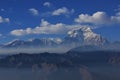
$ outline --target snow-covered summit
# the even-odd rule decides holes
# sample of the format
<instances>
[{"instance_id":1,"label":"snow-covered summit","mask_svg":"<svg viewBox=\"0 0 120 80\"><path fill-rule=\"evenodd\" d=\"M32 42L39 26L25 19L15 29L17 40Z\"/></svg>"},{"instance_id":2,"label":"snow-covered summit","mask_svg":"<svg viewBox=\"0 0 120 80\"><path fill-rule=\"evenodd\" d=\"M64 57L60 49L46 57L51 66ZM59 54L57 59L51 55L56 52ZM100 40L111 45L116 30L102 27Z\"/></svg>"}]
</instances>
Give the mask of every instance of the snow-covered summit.
<instances>
[{"instance_id":1,"label":"snow-covered summit","mask_svg":"<svg viewBox=\"0 0 120 80\"><path fill-rule=\"evenodd\" d=\"M82 43L87 44L101 45L102 45L106 43L107 41L107 40L98 34L97 34L92 31L93 30L88 27L81 27L79 28L75 28L69 31L68 30L68 34L66 38L65 36L65 41L68 42Z\"/></svg>"}]
</instances>

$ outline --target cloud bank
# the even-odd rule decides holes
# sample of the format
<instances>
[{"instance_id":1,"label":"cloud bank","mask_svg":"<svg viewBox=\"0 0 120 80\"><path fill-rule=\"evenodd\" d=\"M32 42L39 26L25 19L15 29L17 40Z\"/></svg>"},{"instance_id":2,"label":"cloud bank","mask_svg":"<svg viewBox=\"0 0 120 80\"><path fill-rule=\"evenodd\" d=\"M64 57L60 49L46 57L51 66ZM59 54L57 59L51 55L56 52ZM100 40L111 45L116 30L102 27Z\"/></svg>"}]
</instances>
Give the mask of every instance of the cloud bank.
<instances>
[{"instance_id":1,"label":"cloud bank","mask_svg":"<svg viewBox=\"0 0 120 80\"><path fill-rule=\"evenodd\" d=\"M85 24L89 23L95 25L109 25L116 24L120 23L120 12L116 13L114 16L110 16L105 12L101 12L99 11L92 14L93 15L85 14L80 14L78 18L75 19L75 23L76 22L83 24L84 23Z\"/></svg>"},{"instance_id":2,"label":"cloud bank","mask_svg":"<svg viewBox=\"0 0 120 80\"><path fill-rule=\"evenodd\" d=\"M19 29L11 31L11 34L16 36L20 36L30 34L57 34L66 32L67 29L64 24L60 23L55 24L51 24L48 22L42 19L41 22L40 26L36 26L35 28L29 28L31 27L24 29L26 30L22 29Z\"/></svg>"},{"instance_id":3,"label":"cloud bank","mask_svg":"<svg viewBox=\"0 0 120 80\"><path fill-rule=\"evenodd\" d=\"M70 29L74 28L83 27L82 25L78 25L76 24L72 25L68 25L61 23L52 24L47 21L46 21L43 19L42 18L40 26L36 26L35 28L31 28L29 27L25 29L17 29L10 32L10 34L16 36L20 36L32 34L66 34Z\"/></svg>"}]
</instances>

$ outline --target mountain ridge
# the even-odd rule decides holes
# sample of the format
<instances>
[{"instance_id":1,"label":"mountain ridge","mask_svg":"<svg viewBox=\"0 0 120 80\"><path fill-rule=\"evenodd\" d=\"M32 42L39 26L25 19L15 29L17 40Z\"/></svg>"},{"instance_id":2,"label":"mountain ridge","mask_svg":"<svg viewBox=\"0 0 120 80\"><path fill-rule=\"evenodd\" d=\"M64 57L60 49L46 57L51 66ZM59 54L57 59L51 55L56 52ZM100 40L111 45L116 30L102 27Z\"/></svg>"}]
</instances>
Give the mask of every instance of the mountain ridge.
<instances>
[{"instance_id":1,"label":"mountain ridge","mask_svg":"<svg viewBox=\"0 0 120 80\"><path fill-rule=\"evenodd\" d=\"M102 64L111 66L114 65L112 64L120 66L119 63L119 62L120 61L116 60L120 58L120 52L108 51L93 51L89 52L68 52L63 54L51 53L46 52L37 54L33 54L23 53L18 54L10 55L1 59L0 60L0 67L10 67L15 68L13 67L20 68L32 68L32 66L36 64L40 69L43 63L44 65L44 63L49 65L53 65L59 68L61 68L68 67L66 68L72 67L70 68L75 67L80 67L82 65L88 66L93 65L100 65ZM115 61L113 64L113 58ZM117 59L116 57L117 55Z\"/></svg>"},{"instance_id":2,"label":"mountain ridge","mask_svg":"<svg viewBox=\"0 0 120 80\"><path fill-rule=\"evenodd\" d=\"M82 45L93 45L102 46L108 43L108 40L104 38L98 34L94 33L89 27L80 27L78 28L74 28L68 31L67 35L64 39L58 38L44 38L36 39L38 38L34 39L25 41L23 40L15 40L6 44L3 45L2 48L8 48L15 47L19 48L24 47L22 48L27 47L29 47L27 48L32 47L49 47L58 46L62 46L60 45L64 46L69 45L67 46L72 46L76 47Z\"/></svg>"}]
</instances>

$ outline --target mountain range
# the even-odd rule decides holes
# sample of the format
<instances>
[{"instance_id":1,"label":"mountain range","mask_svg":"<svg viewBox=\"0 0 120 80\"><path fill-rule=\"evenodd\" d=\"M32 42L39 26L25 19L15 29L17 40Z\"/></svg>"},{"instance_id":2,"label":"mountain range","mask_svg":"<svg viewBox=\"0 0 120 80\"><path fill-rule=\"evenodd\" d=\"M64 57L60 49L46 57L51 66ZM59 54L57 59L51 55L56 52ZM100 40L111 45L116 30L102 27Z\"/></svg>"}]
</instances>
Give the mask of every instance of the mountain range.
<instances>
[{"instance_id":1,"label":"mountain range","mask_svg":"<svg viewBox=\"0 0 120 80\"><path fill-rule=\"evenodd\" d=\"M75 47L83 45L91 45L102 46L109 43L107 39L98 34L94 33L89 27L81 27L77 28L74 28L68 31L67 36L64 38L63 39L59 38L47 38L33 39L25 41L23 40L14 40L5 44L1 45L1 48L23 48L28 47L26 48L33 47L44 47L42 48L46 47L50 47L63 46L71 46Z\"/></svg>"},{"instance_id":2,"label":"mountain range","mask_svg":"<svg viewBox=\"0 0 120 80\"><path fill-rule=\"evenodd\" d=\"M90 28L84 27L80 27L82 28L71 29L70 32L69 30L67 35L64 39L56 38L49 38L33 39L25 41L23 40L15 40L3 45L1 45L1 48L7 48L5 50L11 51L8 48L13 48L14 50L19 50L20 48L24 48L28 47L28 49L33 49L31 48L39 47L36 49L45 48L45 52L46 50L47 52L46 47L54 47L55 50L57 46L61 46L61 50L66 47L73 47L68 51L64 53L52 53L46 52L40 53L42 52L34 53L20 53L19 51L19 54L15 53L3 56L0 57L0 68L10 69L10 68L19 70L24 69L22 70L29 69L34 72L38 71L36 72L42 71L42 75L45 79L42 78L42 80L88 80L118 80L120 79L118 74L120 73L120 51L118 51L120 47L120 42L116 42L112 43L98 34L94 33ZM114 76L110 73L114 73L115 77L112 77ZM101 75L100 72L102 72L102 74L106 74L106 75ZM111 74L111 76L108 76L107 74ZM18 49L14 49L15 48L19 48ZM45 76L43 76L44 73ZM117 46L117 51L116 49Z\"/></svg>"},{"instance_id":3,"label":"mountain range","mask_svg":"<svg viewBox=\"0 0 120 80\"><path fill-rule=\"evenodd\" d=\"M10 74L15 70L19 70L20 71L15 71L15 75L17 73L18 76L18 72L22 72L21 74L24 75L23 73L23 71L28 70L26 71L30 70L33 73L35 73L40 77L36 79L39 80L37 79L43 80L41 79L46 80L83 80L119 80L120 78L119 73L120 75L120 52L114 51L97 51L81 52L77 52L73 49L63 54L53 53L47 53L47 52L35 54L36 53L30 54L26 53L22 53L11 55L9 55L5 57L0 59L0 68L10 71L9 69L12 69L12 71ZM27 71L27 74L29 77L28 73ZM3 75L5 74L3 73L2 73Z\"/></svg>"},{"instance_id":4,"label":"mountain range","mask_svg":"<svg viewBox=\"0 0 120 80\"><path fill-rule=\"evenodd\" d=\"M87 66L100 65L105 65L112 66L113 64L116 65L120 66L120 59L119 61L120 57L120 52L116 51L97 51L81 52L77 52L73 50L72 50L70 51L69 51L63 54L51 53L43 52L45 53L33 54L21 53L19 54L9 55L5 57L0 59L0 67L10 67L14 68L12 67L21 68L19 67L24 68L31 68L35 65L37 65L37 67L41 68L43 64L47 64L49 65L56 66L58 68L62 68L67 67L65 68L74 67L79 67L83 65Z\"/></svg>"}]
</instances>

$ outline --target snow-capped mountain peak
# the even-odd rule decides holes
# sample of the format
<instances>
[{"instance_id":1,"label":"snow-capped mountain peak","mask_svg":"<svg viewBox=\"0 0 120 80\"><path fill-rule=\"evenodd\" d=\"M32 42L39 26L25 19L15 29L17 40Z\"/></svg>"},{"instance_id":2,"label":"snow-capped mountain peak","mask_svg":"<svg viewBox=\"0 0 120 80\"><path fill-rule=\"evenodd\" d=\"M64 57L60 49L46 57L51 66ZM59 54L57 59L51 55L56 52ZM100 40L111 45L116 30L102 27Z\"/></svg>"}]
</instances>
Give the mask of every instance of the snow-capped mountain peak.
<instances>
[{"instance_id":1,"label":"snow-capped mountain peak","mask_svg":"<svg viewBox=\"0 0 120 80\"><path fill-rule=\"evenodd\" d=\"M18 48L31 47L53 47L61 43L62 41L62 39L58 38L43 38L39 39L35 38L36 39L30 39L26 41L22 40L19 40L17 39L7 43L7 44L4 45L5 48L14 48L12 47Z\"/></svg>"},{"instance_id":2,"label":"snow-capped mountain peak","mask_svg":"<svg viewBox=\"0 0 120 80\"><path fill-rule=\"evenodd\" d=\"M15 45L24 44L24 41L17 39L14 40L9 42L4 45L9 45L14 46Z\"/></svg>"},{"instance_id":3,"label":"snow-capped mountain peak","mask_svg":"<svg viewBox=\"0 0 120 80\"><path fill-rule=\"evenodd\" d=\"M98 34L94 33L89 27L81 27L79 28L75 28L69 31L68 30L68 34L66 38L65 37L65 41L70 42L81 43L88 44L101 45L105 44L107 41L107 40Z\"/></svg>"},{"instance_id":4,"label":"snow-capped mountain peak","mask_svg":"<svg viewBox=\"0 0 120 80\"><path fill-rule=\"evenodd\" d=\"M96 34L92 32L92 30L88 27L79 27L81 28L76 28L69 31L68 32L68 36L73 37L77 37L81 36L82 33L84 37L91 37L91 35L94 36L96 36ZM89 33L90 33L90 34L89 35Z\"/></svg>"}]
</instances>

